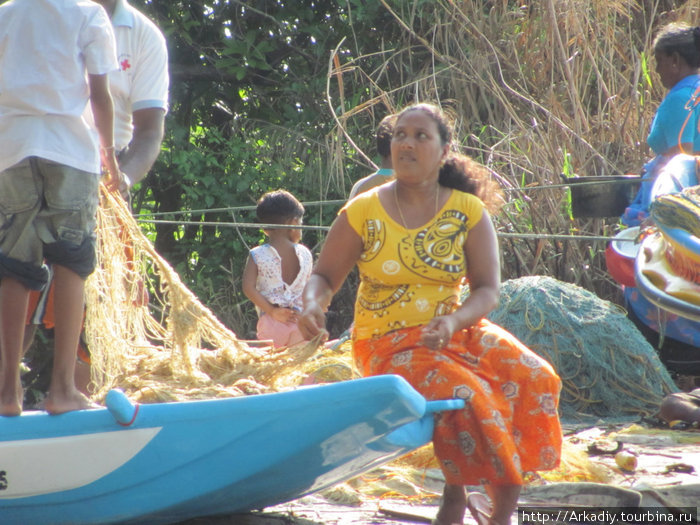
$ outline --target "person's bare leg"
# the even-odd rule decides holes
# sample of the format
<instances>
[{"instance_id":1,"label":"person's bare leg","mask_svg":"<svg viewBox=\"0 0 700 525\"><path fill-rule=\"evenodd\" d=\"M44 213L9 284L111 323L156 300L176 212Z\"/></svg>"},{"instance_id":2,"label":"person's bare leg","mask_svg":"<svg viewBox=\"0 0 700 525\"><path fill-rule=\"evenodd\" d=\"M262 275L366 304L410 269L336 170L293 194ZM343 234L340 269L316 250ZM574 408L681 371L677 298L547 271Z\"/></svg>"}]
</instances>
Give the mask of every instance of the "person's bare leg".
<instances>
[{"instance_id":1,"label":"person's bare leg","mask_svg":"<svg viewBox=\"0 0 700 525\"><path fill-rule=\"evenodd\" d=\"M87 396L90 396L91 374L91 368L90 364L78 359L75 364L75 380L76 388L82 393Z\"/></svg>"},{"instance_id":2,"label":"person's bare leg","mask_svg":"<svg viewBox=\"0 0 700 525\"><path fill-rule=\"evenodd\" d=\"M518 500L522 486L520 485L501 485L492 487L491 494L493 505L493 512L489 521L489 525L509 525L512 515L517 508Z\"/></svg>"},{"instance_id":3,"label":"person's bare leg","mask_svg":"<svg viewBox=\"0 0 700 525\"><path fill-rule=\"evenodd\" d=\"M63 266L54 265L54 295L55 325L54 334L55 342L54 359L49 392L45 402L45 410L52 414L58 414L70 411L89 408L93 406L89 399L76 388L75 381L75 365L77 357L77 351L82 324L84 304L84 280L76 273Z\"/></svg>"},{"instance_id":4,"label":"person's bare leg","mask_svg":"<svg viewBox=\"0 0 700 525\"><path fill-rule=\"evenodd\" d=\"M689 423L696 422L700 422L700 402L697 403L692 400L687 398L687 394L668 394L662 401L659 411L659 416L664 420L669 423L675 420L681 420Z\"/></svg>"},{"instance_id":5,"label":"person's bare leg","mask_svg":"<svg viewBox=\"0 0 700 525\"><path fill-rule=\"evenodd\" d=\"M0 415L7 416L15 416L21 414L22 410L23 392L20 375L20 363L22 354L26 313L29 295L29 290L17 280L5 276L0 282Z\"/></svg>"},{"instance_id":6,"label":"person's bare leg","mask_svg":"<svg viewBox=\"0 0 700 525\"><path fill-rule=\"evenodd\" d=\"M435 519L432 525L446 525L463 524L464 516L467 506L467 496L465 486L446 484L444 488L439 509Z\"/></svg>"},{"instance_id":7,"label":"person's bare leg","mask_svg":"<svg viewBox=\"0 0 700 525\"><path fill-rule=\"evenodd\" d=\"M34 324L27 324L25 327L23 339L23 345L22 356L24 357L31 347L34 341L35 336L38 326Z\"/></svg>"}]
</instances>

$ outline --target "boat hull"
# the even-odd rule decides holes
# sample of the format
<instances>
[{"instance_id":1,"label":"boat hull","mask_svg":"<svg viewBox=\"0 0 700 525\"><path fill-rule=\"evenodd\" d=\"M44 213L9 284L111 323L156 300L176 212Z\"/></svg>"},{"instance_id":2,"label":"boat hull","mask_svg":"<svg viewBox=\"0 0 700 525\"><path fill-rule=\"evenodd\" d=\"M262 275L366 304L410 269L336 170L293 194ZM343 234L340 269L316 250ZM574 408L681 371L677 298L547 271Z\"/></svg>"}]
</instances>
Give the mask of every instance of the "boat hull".
<instances>
[{"instance_id":1,"label":"boat hull","mask_svg":"<svg viewBox=\"0 0 700 525\"><path fill-rule=\"evenodd\" d=\"M226 399L132 406L119 394L107 399L109 408L75 412L57 416L36 412L13 418L0 418L0 513L2 524L28 524L171 523L192 517L248 511L296 499L358 475L428 442L432 434L431 405L399 376L379 376L279 393Z\"/></svg>"}]
</instances>

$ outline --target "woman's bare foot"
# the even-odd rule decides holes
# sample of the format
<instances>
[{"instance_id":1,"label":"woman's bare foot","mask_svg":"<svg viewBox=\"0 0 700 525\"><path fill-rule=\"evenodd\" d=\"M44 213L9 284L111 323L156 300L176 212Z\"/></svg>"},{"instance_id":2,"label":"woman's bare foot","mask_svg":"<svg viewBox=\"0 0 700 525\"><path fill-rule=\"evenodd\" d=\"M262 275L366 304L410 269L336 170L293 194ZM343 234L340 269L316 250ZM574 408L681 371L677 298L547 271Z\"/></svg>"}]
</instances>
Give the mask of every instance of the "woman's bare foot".
<instances>
[{"instance_id":1,"label":"woman's bare foot","mask_svg":"<svg viewBox=\"0 0 700 525\"><path fill-rule=\"evenodd\" d=\"M465 512L467 507L467 495L464 486L446 484L443 493L439 509L435 520L433 520L432 525L463 525Z\"/></svg>"},{"instance_id":2,"label":"woman's bare foot","mask_svg":"<svg viewBox=\"0 0 700 525\"><path fill-rule=\"evenodd\" d=\"M493 512L493 508L486 495L474 491L467 496L467 507L478 525L485 525L492 524L493 522L491 517Z\"/></svg>"},{"instance_id":3,"label":"woman's bare foot","mask_svg":"<svg viewBox=\"0 0 700 525\"><path fill-rule=\"evenodd\" d=\"M83 394L76 389L64 395L59 395L50 391L44 402L44 409L52 415L57 415L72 411L97 408L99 407L91 401Z\"/></svg>"},{"instance_id":4,"label":"woman's bare foot","mask_svg":"<svg viewBox=\"0 0 700 525\"><path fill-rule=\"evenodd\" d=\"M501 524L506 525L510 523L513 514L517 508L518 500L522 487L521 485L494 485L489 493L493 505L493 510L490 514L489 524L494 525Z\"/></svg>"}]
</instances>

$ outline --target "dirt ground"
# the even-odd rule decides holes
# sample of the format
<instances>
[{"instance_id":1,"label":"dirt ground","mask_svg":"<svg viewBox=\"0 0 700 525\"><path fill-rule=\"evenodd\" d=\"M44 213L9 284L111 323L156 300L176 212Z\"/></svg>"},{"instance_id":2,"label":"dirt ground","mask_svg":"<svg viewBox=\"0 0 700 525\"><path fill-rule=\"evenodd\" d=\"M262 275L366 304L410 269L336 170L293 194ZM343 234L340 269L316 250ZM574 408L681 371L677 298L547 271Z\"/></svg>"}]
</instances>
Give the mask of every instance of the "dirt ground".
<instances>
[{"instance_id":1,"label":"dirt ground","mask_svg":"<svg viewBox=\"0 0 700 525\"><path fill-rule=\"evenodd\" d=\"M692 506L696 522L700 524L700 429L672 430L632 424L609 426L602 425L585 429L566 429L563 465L557 470L529 480L520 498L520 510L539 506L572 506L576 508L613 507L660 507L671 513ZM430 523L437 510L442 483L441 474L434 464L421 467L408 466L400 461L388 465L326 491L252 513L191 519L179 525L326 525L367 524L390 525ZM466 524L473 525L477 522L469 514L465 519ZM512 525L517 525L519 516L513 515ZM625 471L620 464L630 467Z\"/></svg>"}]
</instances>

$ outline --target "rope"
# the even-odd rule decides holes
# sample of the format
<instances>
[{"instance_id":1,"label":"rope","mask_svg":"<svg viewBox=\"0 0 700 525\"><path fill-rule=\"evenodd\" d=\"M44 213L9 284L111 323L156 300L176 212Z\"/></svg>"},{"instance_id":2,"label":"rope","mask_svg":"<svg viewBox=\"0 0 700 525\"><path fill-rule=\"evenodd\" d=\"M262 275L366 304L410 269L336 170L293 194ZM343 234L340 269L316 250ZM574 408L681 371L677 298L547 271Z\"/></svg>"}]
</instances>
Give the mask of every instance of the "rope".
<instances>
[{"instance_id":1,"label":"rope","mask_svg":"<svg viewBox=\"0 0 700 525\"><path fill-rule=\"evenodd\" d=\"M700 103L700 87L698 87L693 93L689 99L686 103L684 109L688 112L680 129L678 135L678 145L680 153L686 153L690 154L693 152L684 152L682 145L682 137L685 129L695 109Z\"/></svg>"},{"instance_id":2,"label":"rope","mask_svg":"<svg viewBox=\"0 0 700 525\"><path fill-rule=\"evenodd\" d=\"M241 206L235 206L219 208L213 208L189 210L184 210L160 212L150 212L147 214L151 216L176 215L209 214L211 213L245 211L256 211L256 205L243 205ZM337 205L346 203L348 200L328 200L324 201L311 201L302 203L303 207L329 205Z\"/></svg>"},{"instance_id":3,"label":"rope","mask_svg":"<svg viewBox=\"0 0 700 525\"><path fill-rule=\"evenodd\" d=\"M327 231L331 228L328 226L306 225L290 225L253 223L241 222L181 221L158 220L146 219L137 216L136 220L140 223L159 224L170 224L184 226L209 226L227 228L245 228L262 229L271 228L312 230ZM578 235L552 234L517 233L507 232L497 232L497 237L508 238L539 239L543 239L567 241L600 241L607 242L615 238L612 236ZM636 239L624 238L618 238L616 242L627 242L634 243Z\"/></svg>"},{"instance_id":4,"label":"rope","mask_svg":"<svg viewBox=\"0 0 700 525\"><path fill-rule=\"evenodd\" d=\"M134 217L138 223L204 227L229 228L243 228L262 229L271 228L328 231L331 226L315 225L288 225L227 221L198 221L155 219L153 217L222 213L232 213L240 211L253 211L257 208L254 204L240 206L159 212L146 212ZM560 241L598 241L607 242L615 238L611 236L598 236L576 235L497 232L498 236L502 238L545 239ZM536 190L569 188L570 184L537 185L511 188L503 188L507 192L524 192ZM617 180L585 181L577 180L576 187L606 184L626 184L639 183L636 178ZM326 205L330 206L346 204L346 200L336 199L334 200L320 200L303 202L304 207L319 206ZM617 242L635 242L635 239L621 238Z\"/></svg>"},{"instance_id":5,"label":"rope","mask_svg":"<svg viewBox=\"0 0 700 525\"><path fill-rule=\"evenodd\" d=\"M182 215L205 214L244 211L255 211L256 205L242 205L236 206L188 210L184 210L157 212L148 212L148 215L154 217L161 216ZM539 185L535 185L522 187L506 188L502 189L506 192L526 192L536 190L545 190L569 188L571 184L561 183L563 184ZM620 184L638 184L640 181L634 177L629 179L590 181L583 181L578 178L574 186L579 187L591 185ZM323 200L302 202L303 207L320 206L327 205L332 206L345 204L348 200L338 199L332 200Z\"/></svg>"},{"instance_id":6,"label":"rope","mask_svg":"<svg viewBox=\"0 0 700 525\"><path fill-rule=\"evenodd\" d=\"M161 224L170 224L186 226L209 226L231 228L243 228L266 229L270 228L283 229L295 229L322 230L326 231L330 229L330 226L303 225L289 225L279 224L257 223L221 222L203 221L199 222L195 221L181 221L159 220L143 219L139 217L135 219L140 223Z\"/></svg>"}]
</instances>

